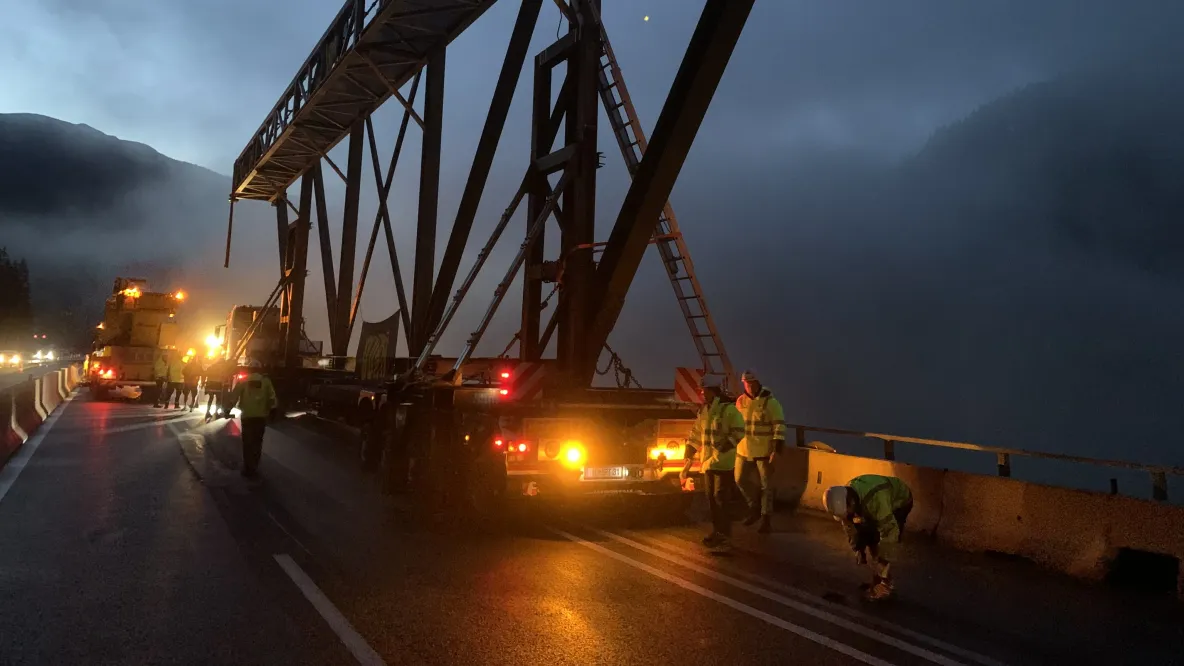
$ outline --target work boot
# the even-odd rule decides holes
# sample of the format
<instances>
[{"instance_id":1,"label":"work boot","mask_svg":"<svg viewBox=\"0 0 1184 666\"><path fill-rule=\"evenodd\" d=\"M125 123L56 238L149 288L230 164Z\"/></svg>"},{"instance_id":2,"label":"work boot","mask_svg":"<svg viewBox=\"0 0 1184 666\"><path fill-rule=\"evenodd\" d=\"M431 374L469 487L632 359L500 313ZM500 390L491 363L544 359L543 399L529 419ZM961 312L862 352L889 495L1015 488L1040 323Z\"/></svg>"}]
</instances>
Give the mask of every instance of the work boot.
<instances>
[{"instance_id":1,"label":"work boot","mask_svg":"<svg viewBox=\"0 0 1184 666\"><path fill-rule=\"evenodd\" d=\"M757 532L761 534L766 534L771 532L771 518L768 514L760 516L760 523Z\"/></svg>"},{"instance_id":2,"label":"work boot","mask_svg":"<svg viewBox=\"0 0 1184 666\"><path fill-rule=\"evenodd\" d=\"M761 515L759 509L755 508L750 508L748 516L744 520L742 524L747 527L751 526L756 523L761 519Z\"/></svg>"},{"instance_id":3,"label":"work boot","mask_svg":"<svg viewBox=\"0 0 1184 666\"><path fill-rule=\"evenodd\" d=\"M721 535L713 531L713 532L704 537L701 541L704 546L710 548L714 547L720 541Z\"/></svg>"},{"instance_id":4,"label":"work boot","mask_svg":"<svg viewBox=\"0 0 1184 666\"><path fill-rule=\"evenodd\" d=\"M883 601L892 597L893 591L891 584L884 580L880 580L869 588L865 594L865 598L870 601Z\"/></svg>"},{"instance_id":5,"label":"work boot","mask_svg":"<svg viewBox=\"0 0 1184 666\"><path fill-rule=\"evenodd\" d=\"M728 537L721 535L717 535L717 540L709 547L713 555L714 554L726 554L732 552L732 545L731 541Z\"/></svg>"}]
</instances>

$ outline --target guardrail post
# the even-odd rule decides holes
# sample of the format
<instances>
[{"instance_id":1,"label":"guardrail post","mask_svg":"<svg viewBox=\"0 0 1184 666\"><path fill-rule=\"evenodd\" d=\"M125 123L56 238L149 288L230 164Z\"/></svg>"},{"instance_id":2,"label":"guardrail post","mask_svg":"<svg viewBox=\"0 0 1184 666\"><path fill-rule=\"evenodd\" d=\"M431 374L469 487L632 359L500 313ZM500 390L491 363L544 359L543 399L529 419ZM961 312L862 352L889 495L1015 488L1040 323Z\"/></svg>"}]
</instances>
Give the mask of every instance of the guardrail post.
<instances>
[{"instance_id":1,"label":"guardrail post","mask_svg":"<svg viewBox=\"0 0 1184 666\"><path fill-rule=\"evenodd\" d=\"M804 448L806 444L805 431L804 427L799 426L795 426L795 442L796 446L800 448Z\"/></svg>"},{"instance_id":2,"label":"guardrail post","mask_svg":"<svg viewBox=\"0 0 1184 666\"><path fill-rule=\"evenodd\" d=\"M884 459L890 461L895 461L894 440L885 439L883 441Z\"/></svg>"},{"instance_id":3,"label":"guardrail post","mask_svg":"<svg viewBox=\"0 0 1184 666\"><path fill-rule=\"evenodd\" d=\"M1161 471L1151 471L1151 476L1153 487L1153 499L1159 501L1167 501L1168 497L1166 474Z\"/></svg>"},{"instance_id":4,"label":"guardrail post","mask_svg":"<svg viewBox=\"0 0 1184 666\"><path fill-rule=\"evenodd\" d=\"M997 453L997 465L998 475L1001 477L1010 477L1011 473L1010 460L1010 455L1007 453Z\"/></svg>"}]
</instances>

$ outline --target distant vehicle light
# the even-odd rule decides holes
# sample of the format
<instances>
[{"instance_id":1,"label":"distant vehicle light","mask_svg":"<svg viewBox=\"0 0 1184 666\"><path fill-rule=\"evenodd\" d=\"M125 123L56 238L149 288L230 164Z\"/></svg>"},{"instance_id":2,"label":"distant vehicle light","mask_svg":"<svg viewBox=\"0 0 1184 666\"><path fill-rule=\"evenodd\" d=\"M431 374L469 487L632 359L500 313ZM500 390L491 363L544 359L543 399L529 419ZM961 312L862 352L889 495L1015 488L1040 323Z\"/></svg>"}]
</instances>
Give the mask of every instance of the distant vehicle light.
<instances>
[{"instance_id":1,"label":"distant vehicle light","mask_svg":"<svg viewBox=\"0 0 1184 666\"><path fill-rule=\"evenodd\" d=\"M34 361L35 360L41 360L43 355L42 351L38 350L33 356Z\"/></svg>"},{"instance_id":2,"label":"distant vehicle light","mask_svg":"<svg viewBox=\"0 0 1184 666\"><path fill-rule=\"evenodd\" d=\"M4 355L0 355L0 364L3 364L5 361L5 357Z\"/></svg>"},{"instance_id":3,"label":"distant vehicle light","mask_svg":"<svg viewBox=\"0 0 1184 666\"><path fill-rule=\"evenodd\" d=\"M178 300L185 300L186 296L185 292L178 290L174 295L174 297Z\"/></svg>"},{"instance_id":4,"label":"distant vehicle light","mask_svg":"<svg viewBox=\"0 0 1184 666\"><path fill-rule=\"evenodd\" d=\"M55 355L53 351L49 351L46 355L46 359L50 361L52 361L55 359Z\"/></svg>"},{"instance_id":5,"label":"distant vehicle light","mask_svg":"<svg viewBox=\"0 0 1184 666\"><path fill-rule=\"evenodd\" d=\"M22 358L18 355L14 355L10 357L9 361L12 365L16 365L20 364Z\"/></svg>"}]
</instances>

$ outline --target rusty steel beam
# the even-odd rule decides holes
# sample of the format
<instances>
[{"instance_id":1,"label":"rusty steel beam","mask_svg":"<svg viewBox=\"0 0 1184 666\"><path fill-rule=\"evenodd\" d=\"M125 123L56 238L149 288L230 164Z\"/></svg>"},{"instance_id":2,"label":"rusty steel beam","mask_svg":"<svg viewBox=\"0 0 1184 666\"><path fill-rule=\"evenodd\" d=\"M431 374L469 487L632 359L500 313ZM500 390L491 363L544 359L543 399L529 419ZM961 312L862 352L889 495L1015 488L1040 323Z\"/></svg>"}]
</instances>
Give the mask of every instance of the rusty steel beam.
<instances>
[{"instance_id":1,"label":"rusty steel beam","mask_svg":"<svg viewBox=\"0 0 1184 666\"><path fill-rule=\"evenodd\" d=\"M279 256L279 264L281 275L283 275L285 265L286 253L285 249L288 233L288 213L287 198L285 197L272 204L276 210L276 216L277 234L278 240L277 244Z\"/></svg>"},{"instance_id":2,"label":"rusty steel beam","mask_svg":"<svg viewBox=\"0 0 1184 666\"><path fill-rule=\"evenodd\" d=\"M335 314L338 330L338 336L333 348L333 356L346 356L351 335L350 322L350 309L352 298L357 238L357 227L359 212L365 123L359 120L352 129L349 140L347 162L347 176L342 226Z\"/></svg>"},{"instance_id":3,"label":"rusty steel beam","mask_svg":"<svg viewBox=\"0 0 1184 666\"><path fill-rule=\"evenodd\" d=\"M286 276L288 280L287 311L288 320L284 338L284 360L287 367L296 367L298 358L299 347L303 331L303 310L307 269L308 245L312 207L313 183L312 173L306 173L301 181L298 215L288 237L287 269Z\"/></svg>"},{"instance_id":4,"label":"rusty steel beam","mask_svg":"<svg viewBox=\"0 0 1184 666\"><path fill-rule=\"evenodd\" d=\"M433 286L439 196L446 55L446 49L442 46L431 51L426 71L424 118L425 123L422 142L416 249L414 260L412 295L412 356L418 355L431 328L428 324L428 318Z\"/></svg>"},{"instance_id":5,"label":"rusty steel beam","mask_svg":"<svg viewBox=\"0 0 1184 666\"><path fill-rule=\"evenodd\" d=\"M631 283L636 273L660 213L667 200L754 4L754 0L707 0L702 13L659 117L647 149L625 198L596 272L595 292L587 305L591 323L585 346L586 354L579 375L581 381L590 384L595 374L596 361L618 319Z\"/></svg>"},{"instance_id":6,"label":"rusty steel beam","mask_svg":"<svg viewBox=\"0 0 1184 666\"><path fill-rule=\"evenodd\" d=\"M571 156L565 167L568 173L575 173L563 195L560 250L563 266L563 287L559 292L557 311L563 313L558 322L556 356L561 371L571 383L580 383L579 372L585 364L588 317L592 314L587 306L593 292L596 266L589 246L595 241L596 170L598 165L597 144L597 124L599 111L598 72L602 47L597 0L572 0L571 5L577 20L570 28L576 39L568 53L567 70L571 86L565 126L566 149L557 152L571 151Z\"/></svg>"},{"instance_id":7,"label":"rusty steel beam","mask_svg":"<svg viewBox=\"0 0 1184 666\"><path fill-rule=\"evenodd\" d=\"M328 217L323 175L318 161L311 169L313 177L315 206L316 210L319 246L321 259L329 327L331 349L336 349L337 330L335 325L337 306L337 301L330 235L328 224Z\"/></svg>"},{"instance_id":8,"label":"rusty steel beam","mask_svg":"<svg viewBox=\"0 0 1184 666\"><path fill-rule=\"evenodd\" d=\"M469 174L436 279L429 308L427 329L434 329L446 307L492 166L493 161L504 127L542 5L542 0L523 0L506 52Z\"/></svg>"}]
</instances>

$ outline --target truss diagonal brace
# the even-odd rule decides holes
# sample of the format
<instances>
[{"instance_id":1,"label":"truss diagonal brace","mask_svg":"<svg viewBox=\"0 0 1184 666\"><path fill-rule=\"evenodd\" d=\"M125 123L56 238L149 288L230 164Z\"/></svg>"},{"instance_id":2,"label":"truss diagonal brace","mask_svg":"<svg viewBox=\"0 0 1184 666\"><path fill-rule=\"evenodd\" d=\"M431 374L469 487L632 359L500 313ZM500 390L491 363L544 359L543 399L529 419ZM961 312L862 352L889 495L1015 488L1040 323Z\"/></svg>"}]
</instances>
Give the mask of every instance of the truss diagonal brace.
<instances>
[{"instance_id":1,"label":"truss diagonal brace","mask_svg":"<svg viewBox=\"0 0 1184 666\"><path fill-rule=\"evenodd\" d=\"M442 316L460 264L479 206L526 57L541 8L543 0L523 0L506 53L458 210L440 266L430 302L427 328L433 329Z\"/></svg>"},{"instance_id":2,"label":"truss diagonal brace","mask_svg":"<svg viewBox=\"0 0 1184 666\"><path fill-rule=\"evenodd\" d=\"M596 361L619 317L627 293L653 232L656 221L667 200L754 4L754 0L707 0L703 11L655 127L651 140L623 203L597 270L593 296L589 304L591 325L586 341L584 360L578 378L589 385L594 375Z\"/></svg>"}]
</instances>

